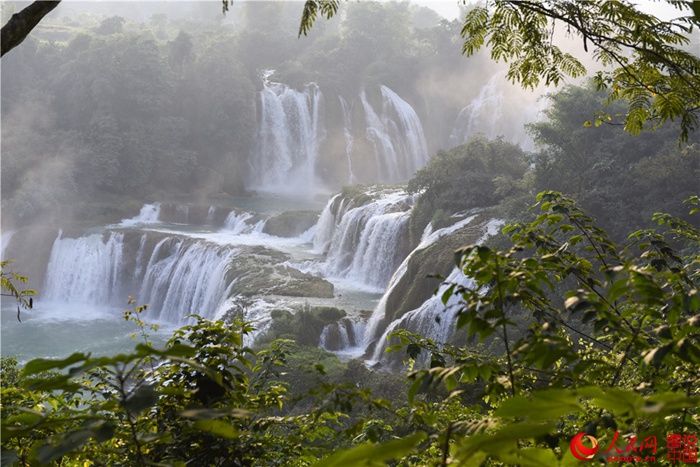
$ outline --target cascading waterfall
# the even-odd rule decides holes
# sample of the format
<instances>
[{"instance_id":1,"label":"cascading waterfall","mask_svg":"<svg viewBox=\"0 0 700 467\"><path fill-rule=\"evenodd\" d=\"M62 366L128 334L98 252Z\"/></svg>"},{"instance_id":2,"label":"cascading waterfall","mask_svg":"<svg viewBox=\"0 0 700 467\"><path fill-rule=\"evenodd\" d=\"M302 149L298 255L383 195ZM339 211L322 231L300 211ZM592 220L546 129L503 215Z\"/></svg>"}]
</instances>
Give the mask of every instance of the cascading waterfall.
<instances>
[{"instance_id":1,"label":"cascading waterfall","mask_svg":"<svg viewBox=\"0 0 700 467\"><path fill-rule=\"evenodd\" d=\"M416 309L408 312L388 325L379 339L373 353L372 360L381 360L384 356L389 343L387 336L399 328L406 329L439 342L446 342L454 332L456 316L453 309L458 306L461 299L458 295L452 295L447 303L443 303L442 296L450 283L456 283L466 287L473 287L474 281L470 278L465 276L459 268L455 267L447 278L445 283L440 286L438 292ZM407 271L408 257L397 271L396 275L392 279L392 283L369 321L365 340L367 344L377 333L377 324L385 315L387 298L402 276ZM421 243L420 249L424 248L443 236L455 231L469 224L476 216L471 216L455 225L435 232ZM482 243L489 237L496 234L503 221L499 219L492 219L484 227L484 234L473 243Z\"/></svg>"},{"instance_id":2,"label":"cascading waterfall","mask_svg":"<svg viewBox=\"0 0 700 467\"><path fill-rule=\"evenodd\" d=\"M353 206L352 200L340 205L333 217L329 206L320 217L314 246L323 248L327 254L323 268L326 276L349 280L363 286L381 291L385 287L396 267L401 261L406 253L402 247L406 242L410 208L413 203L413 198L402 191L380 194L374 201L358 206ZM336 197L328 204L332 207ZM327 232L333 232L329 240Z\"/></svg>"},{"instance_id":3,"label":"cascading waterfall","mask_svg":"<svg viewBox=\"0 0 700 467\"><path fill-rule=\"evenodd\" d=\"M249 188L257 191L277 193L292 192L309 192L320 185L316 175L316 163L318 156L320 142L325 138L325 128L321 113L322 109L323 95L316 84L310 84L301 92L282 84L268 81L271 72L267 72L264 78L264 86L260 94L260 114L261 118L254 148L249 160L251 171L249 180Z\"/></svg>"},{"instance_id":4,"label":"cascading waterfall","mask_svg":"<svg viewBox=\"0 0 700 467\"><path fill-rule=\"evenodd\" d=\"M150 224L159 222L161 207L161 203L155 203L151 204L144 204L141 209L138 215L132 218L122 220L121 224L125 226L131 226L139 224Z\"/></svg>"},{"instance_id":5,"label":"cascading waterfall","mask_svg":"<svg viewBox=\"0 0 700 467\"><path fill-rule=\"evenodd\" d=\"M314 250L319 253L325 253L328 249L332 240L336 225L337 217L338 219L337 213L342 211L345 198L341 199L341 194L339 193L334 196L329 200L321 214L317 223L313 240ZM339 206L335 205L340 198Z\"/></svg>"},{"instance_id":6,"label":"cascading waterfall","mask_svg":"<svg viewBox=\"0 0 700 467\"><path fill-rule=\"evenodd\" d=\"M506 76L506 72L502 71L495 74L481 87L477 96L460 111L454 123L448 142L448 147L454 147L468 141L471 136L480 133L491 139L502 136L509 142L519 145L526 151L532 151L535 147L534 142L526 129L526 124L542 119L542 112L548 107L547 99L536 100L539 93L523 94L518 90L515 94Z\"/></svg>"},{"instance_id":7,"label":"cascading waterfall","mask_svg":"<svg viewBox=\"0 0 700 467\"><path fill-rule=\"evenodd\" d=\"M419 308L406 313L400 318L394 321L388 326L379 339L371 359L377 361L382 359L389 344L388 336L398 329L408 329L424 337L431 339L436 342L445 342L452 334L455 324L455 318L454 309L460 305L461 297L456 294L452 295L445 304L442 300L442 296L450 284L456 283L465 287L473 287L474 281L464 275L456 266L447 278L446 283L441 285L435 295L422 304Z\"/></svg>"},{"instance_id":8,"label":"cascading waterfall","mask_svg":"<svg viewBox=\"0 0 700 467\"><path fill-rule=\"evenodd\" d=\"M364 350L364 345L365 321L361 320L353 320L348 318L344 318L336 323L332 323L325 326L321 334L319 342L319 347L329 351L341 351L344 353L348 353L360 355Z\"/></svg>"},{"instance_id":9,"label":"cascading waterfall","mask_svg":"<svg viewBox=\"0 0 700 467\"><path fill-rule=\"evenodd\" d=\"M504 73L497 73L481 88L477 97L468 105L461 110L456 120L449 140L450 146L456 146L465 142L473 135L477 133L483 133L489 138L494 138L503 131L499 124L502 114L503 93L501 87L501 82L504 78Z\"/></svg>"},{"instance_id":10,"label":"cascading waterfall","mask_svg":"<svg viewBox=\"0 0 700 467\"><path fill-rule=\"evenodd\" d=\"M0 259L5 259L5 251L16 231L2 231L0 234Z\"/></svg>"},{"instance_id":11,"label":"cascading waterfall","mask_svg":"<svg viewBox=\"0 0 700 467\"><path fill-rule=\"evenodd\" d=\"M144 265L143 264L144 260L146 243L148 237L145 233L141 237L139 247L136 258L135 263L134 278L139 278L142 274Z\"/></svg>"},{"instance_id":12,"label":"cascading waterfall","mask_svg":"<svg viewBox=\"0 0 700 467\"><path fill-rule=\"evenodd\" d=\"M151 304L148 313L151 318L173 323L182 323L188 314L198 313L211 318L226 298L226 288L230 280L227 275L231 260L239 253L237 249L185 238L166 237L155 243L151 241L151 252L148 246L148 234L142 234L131 253L127 253L125 234L120 232L87 235L79 238L64 238L61 230L53 245L47 268L46 279L42 292L42 299L67 303L98 305L123 304L127 294L140 289L137 299L139 304Z\"/></svg>"},{"instance_id":13,"label":"cascading waterfall","mask_svg":"<svg viewBox=\"0 0 700 467\"><path fill-rule=\"evenodd\" d=\"M175 217L174 222L182 224L189 224L189 207L190 206L186 205L179 204L175 206Z\"/></svg>"},{"instance_id":14,"label":"cascading waterfall","mask_svg":"<svg viewBox=\"0 0 700 467\"><path fill-rule=\"evenodd\" d=\"M205 221L207 225L213 225L214 221L214 218L216 214L217 209L216 206L210 206L207 213L206 221Z\"/></svg>"},{"instance_id":15,"label":"cascading waterfall","mask_svg":"<svg viewBox=\"0 0 700 467\"><path fill-rule=\"evenodd\" d=\"M246 221L252 218L253 214L248 212L244 212L240 213L234 210L230 212L224 222L224 229L230 231L234 234L238 234L246 232L251 230L251 226Z\"/></svg>"},{"instance_id":16,"label":"cascading waterfall","mask_svg":"<svg viewBox=\"0 0 700 467\"><path fill-rule=\"evenodd\" d=\"M387 86L381 86L381 92L384 100L383 105L383 112L387 127L391 128L391 133L397 143L399 153L407 156L405 172L401 177L406 178L412 176L414 172L425 165L430 160L426 141L421 123L414 109ZM397 118L391 118L393 113Z\"/></svg>"},{"instance_id":17,"label":"cascading waterfall","mask_svg":"<svg viewBox=\"0 0 700 467\"><path fill-rule=\"evenodd\" d=\"M143 281L140 297L142 302L161 304L148 310L150 315L167 322L182 323L188 314L195 313L211 318L225 298L226 276L230 262L238 253L236 249L210 245L200 242L185 244L184 240L165 239L158 244L152 254Z\"/></svg>"},{"instance_id":18,"label":"cascading waterfall","mask_svg":"<svg viewBox=\"0 0 700 467\"><path fill-rule=\"evenodd\" d=\"M367 99L364 87L361 91L360 98L365 114L367 129L367 138L374 146L380 182L394 182L403 180L412 176L415 171L425 165L429 158L426 141L420 120L412 107L386 86L381 86L382 102L382 110L381 115L377 114Z\"/></svg>"},{"instance_id":19,"label":"cascading waterfall","mask_svg":"<svg viewBox=\"0 0 700 467\"><path fill-rule=\"evenodd\" d=\"M47 300L96 305L112 303L119 298L120 273L122 264L123 234L119 233L111 233L106 239L100 233L78 238L62 238L63 232L60 230L53 246L47 268L47 273L42 295Z\"/></svg>"},{"instance_id":20,"label":"cascading waterfall","mask_svg":"<svg viewBox=\"0 0 700 467\"><path fill-rule=\"evenodd\" d=\"M420 243L403 261L396 270L391 278L387 289L371 316L367 325L367 330L365 334L365 342L368 346L379 332L379 325L385 317L387 300L407 272L409 262L416 253L432 245L444 236L452 233L468 225L475 219L476 215L472 215L457 222L453 225L433 232L431 224L426 227Z\"/></svg>"}]
</instances>

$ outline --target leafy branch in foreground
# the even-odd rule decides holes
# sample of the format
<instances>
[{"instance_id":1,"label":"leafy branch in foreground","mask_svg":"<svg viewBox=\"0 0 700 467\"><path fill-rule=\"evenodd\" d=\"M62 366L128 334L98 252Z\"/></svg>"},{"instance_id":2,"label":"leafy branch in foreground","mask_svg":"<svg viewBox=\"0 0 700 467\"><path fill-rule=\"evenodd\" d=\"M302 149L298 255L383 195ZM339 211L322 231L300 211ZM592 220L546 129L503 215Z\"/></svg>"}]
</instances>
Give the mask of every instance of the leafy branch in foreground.
<instances>
[{"instance_id":1,"label":"leafy branch in foreground","mask_svg":"<svg viewBox=\"0 0 700 467\"><path fill-rule=\"evenodd\" d=\"M468 246L455 253L459 267L477 283L469 288L456 284L447 289L443 297L445 304L452 295L459 295L462 303L450 312L456 313L456 326L470 338L491 342L491 348L502 349L490 355L463 349L456 352L405 332L399 335L414 359L422 349L431 353L431 366L409 375L415 381L410 393L414 395L442 382L455 398L481 382L488 415L462 428L469 437L456 437L449 450L453 460L475 466L488 458L520 465L567 465L575 461L567 447L574 435L584 431L624 450L628 439L645 439L653 435L662 440L669 433L697 432L700 427L700 380L697 369L700 364L700 319L698 229L663 213L654 218L669 229L659 232L648 230L632 233L628 247L617 246L574 202L553 191L538 195L540 214L530 223L505 227L514 245L506 252L479 245ZM687 241L689 254L680 256L670 242ZM697 206L697 196L688 201Z\"/></svg>"},{"instance_id":2,"label":"leafy branch in foreground","mask_svg":"<svg viewBox=\"0 0 700 467\"><path fill-rule=\"evenodd\" d=\"M18 289L16 283L27 283L27 277L21 275L7 270L9 266L14 260L4 260L0 262L0 295L12 297L17 300L18 304L17 313L17 319L21 321L20 316L21 308L28 309L33 308L33 296L37 294L34 290L26 289L22 290Z\"/></svg>"},{"instance_id":3,"label":"leafy branch in foreground","mask_svg":"<svg viewBox=\"0 0 700 467\"><path fill-rule=\"evenodd\" d=\"M2 451L3 465L133 465L281 465L309 465L338 448L348 445L348 440L365 434L376 441L367 423L377 411L391 412L389 402L372 399L369 391L345 384L321 384L302 395L292 395L285 380L288 360L296 345L290 340L276 340L263 350L255 351L245 345L243 338L253 330L250 324L237 319L230 323L206 320L195 316L193 324L177 330L163 349L155 349L144 334L145 344L138 344L132 353L98 358L78 352L62 360L39 359L28 362L20 374L16 371L17 361L3 359L2 400ZM143 308L137 306L125 315L146 330L138 315ZM352 410L361 414L349 421ZM317 363L315 371L324 371Z\"/></svg>"}]
</instances>

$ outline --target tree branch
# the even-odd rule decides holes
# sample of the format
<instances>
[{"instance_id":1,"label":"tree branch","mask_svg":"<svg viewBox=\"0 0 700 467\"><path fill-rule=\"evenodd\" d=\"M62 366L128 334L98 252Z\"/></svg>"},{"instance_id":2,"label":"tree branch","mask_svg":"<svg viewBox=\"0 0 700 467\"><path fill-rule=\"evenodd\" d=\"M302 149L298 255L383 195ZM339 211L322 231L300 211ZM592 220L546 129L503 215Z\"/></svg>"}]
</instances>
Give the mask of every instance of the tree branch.
<instances>
[{"instance_id":1,"label":"tree branch","mask_svg":"<svg viewBox=\"0 0 700 467\"><path fill-rule=\"evenodd\" d=\"M18 13L14 14L5 26L2 27L0 40L1 48L0 57L4 55L22 42L44 17L53 10L60 4L60 1L36 1Z\"/></svg>"}]
</instances>

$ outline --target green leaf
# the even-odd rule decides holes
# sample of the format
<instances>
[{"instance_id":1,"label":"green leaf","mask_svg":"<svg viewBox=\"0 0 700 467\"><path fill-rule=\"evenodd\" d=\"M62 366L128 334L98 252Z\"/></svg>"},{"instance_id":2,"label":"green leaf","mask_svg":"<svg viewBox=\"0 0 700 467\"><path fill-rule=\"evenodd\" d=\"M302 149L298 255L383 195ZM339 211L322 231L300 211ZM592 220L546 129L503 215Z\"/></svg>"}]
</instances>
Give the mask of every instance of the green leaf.
<instances>
[{"instance_id":1,"label":"green leaf","mask_svg":"<svg viewBox=\"0 0 700 467\"><path fill-rule=\"evenodd\" d=\"M151 385L145 385L138 388L127 400L122 403L123 408L133 415L138 415L158 402L158 394Z\"/></svg>"},{"instance_id":2,"label":"green leaf","mask_svg":"<svg viewBox=\"0 0 700 467\"><path fill-rule=\"evenodd\" d=\"M580 412L583 410L581 406L578 402L578 398L573 392L559 389L553 389L534 393L530 399L523 396L518 396L510 398L504 401L494 414L499 417L517 417L528 418L532 420L551 420L563 417L573 412Z\"/></svg>"},{"instance_id":3,"label":"green leaf","mask_svg":"<svg viewBox=\"0 0 700 467\"><path fill-rule=\"evenodd\" d=\"M403 457L413 450L419 443L427 438L426 432L419 431L407 437L393 440L378 444L365 443L351 449L340 451L314 464L314 467L340 467L363 466L385 466L387 462L393 459L398 459Z\"/></svg>"},{"instance_id":4,"label":"green leaf","mask_svg":"<svg viewBox=\"0 0 700 467\"><path fill-rule=\"evenodd\" d=\"M215 419L209 420L198 420L194 422L193 427L199 430L207 432L223 438L234 439L238 438L238 431L230 424L224 421Z\"/></svg>"},{"instance_id":5,"label":"green leaf","mask_svg":"<svg viewBox=\"0 0 700 467\"><path fill-rule=\"evenodd\" d=\"M84 361L88 359L90 356L82 353L75 353L62 360L42 359L35 359L30 361L25 365L23 374L27 376L41 372L56 369L61 369L78 362Z\"/></svg>"}]
</instances>

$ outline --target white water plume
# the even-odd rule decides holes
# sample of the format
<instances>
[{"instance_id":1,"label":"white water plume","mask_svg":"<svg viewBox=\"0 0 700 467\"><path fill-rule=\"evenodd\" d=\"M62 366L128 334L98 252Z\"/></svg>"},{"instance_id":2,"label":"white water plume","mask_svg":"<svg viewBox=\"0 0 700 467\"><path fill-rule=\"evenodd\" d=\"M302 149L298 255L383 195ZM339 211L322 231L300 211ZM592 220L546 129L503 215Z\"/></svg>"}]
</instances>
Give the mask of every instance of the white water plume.
<instances>
[{"instance_id":1,"label":"white water plume","mask_svg":"<svg viewBox=\"0 0 700 467\"><path fill-rule=\"evenodd\" d=\"M331 208L324 212L319 220L317 235L318 241L314 241L315 246L324 248L328 252L322 269L326 276L350 281L370 289L382 291L396 267L402 260L404 252L401 247L405 242L413 198L402 191L395 191L379 195L376 199L360 206L353 206L352 201L340 203L334 215ZM336 201L335 197L329 203L329 207ZM328 232L332 232L329 240Z\"/></svg>"},{"instance_id":2,"label":"white water plume","mask_svg":"<svg viewBox=\"0 0 700 467\"><path fill-rule=\"evenodd\" d=\"M449 285L455 283L467 287L473 287L475 283L472 279L464 275L459 267L454 267L444 283L440 285L438 291L418 308L408 312L391 323L384 331L379 339L371 360L379 361L384 357L386 348L389 344L387 337L399 328L406 329L438 342L446 342L454 331L456 316L454 310L460 303L461 297L453 293L447 303L443 303L442 296ZM386 299L392 290L391 286L378 306L369 323L366 340L371 339L376 331L376 323L385 316ZM483 243L488 237L496 234L503 221L499 219L492 219L484 227L484 234L473 243L477 244ZM401 276L393 276L392 285L397 284ZM441 231L437 231L429 237L435 240L440 237L434 237ZM465 223L472 220L474 216L461 222ZM453 226L447 229L457 230ZM440 236L445 235L444 231Z\"/></svg>"},{"instance_id":3,"label":"white water plume","mask_svg":"<svg viewBox=\"0 0 700 467\"><path fill-rule=\"evenodd\" d=\"M226 282L226 273L230 266L230 262L237 254L238 250L199 242L189 243L184 240L165 238L155 247L145 273L139 299L143 303L158 304L149 310L150 315L159 319L174 323L184 322L187 315L192 313L199 314L207 318L211 318L225 298Z\"/></svg>"},{"instance_id":4,"label":"white water plume","mask_svg":"<svg viewBox=\"0 0 700 467\"><path fill-rule=\"evenodd\" d=\"M246 212L240 213L234 210L230 212L224 222L224 229L234 234L238 234L246 232L251 230L251 227L246 221L252 218L253 214Z\"/></svg>"},{"instance_id":5,"label":"white water plume","mask_svg":"<svg viewBox=\"0 0 700 467\"><path fill-rule=\"evenodd\" d=\"M395 182L409 178L420 168L428 162L429 158L426 141L420 121L414 109L397 94L386 86L381 86L382 104L381 114L377 114L367 98L364 87L361 91L360 98L365 114L367 129L367 138L374 146L380 182Z\"/></svg>"},{"instance_id":6,"label":"white water plume","mask_svg":"<svg viewBox=\"0 0 700 467\"><path fill-rule=\"evenodd\" d=\"M320 142L325 138L325 126L321 115L323 95L316 84L307 85L303 91L298 91L283 84L268 81L269 71L264 78L264 86L260 94L260 121L254 149L249 160L250 166L250 179L248 188L257 191L273 193L286 193L313 192L319 185L316 172L316 166Z\"/></svg>"},{"instance_id":7,"label":"white water plume","mask_svg":"<svg viewBox=\"0 0 700 467\"><path fill-rule=\"evenodd\" d=\"M344 127L343 130L346 143L346 155L348 163L348 184L355 184L357 181L353 171L352 154L354 140L352 130L352 119L351 117L354 101L349 105L342 96L338 96L340 101L343 112Z\"/></svg>"},{"instance_id":8,"label":"white water plume","mask_svg":"<svg viewBox=\"0 0 700 467\"><path fill-rule=\"evenodd\" d=\"M128 219L124 219L121 221L121 225L126 226L132 226L140 224L150 224L159 222L161 207L161 203L155 203L151 204L144 204L141 209L138 215L132 218Z\"/></svg>"},{"instance_id":9,"label":"white water plume","mask_svg":"<svg viewBox=\"0 0 700 467\"><path fill-rule=\"evenodd\" d=\"M63 232L60 230L53 246L47 268L46 279L43 290L42 297L49 300L73 303L104 305L118 300L122 259L123 233L111 233L106 239L100 233L78 238L62 238Z\"/></svg>"}]
</instances>

